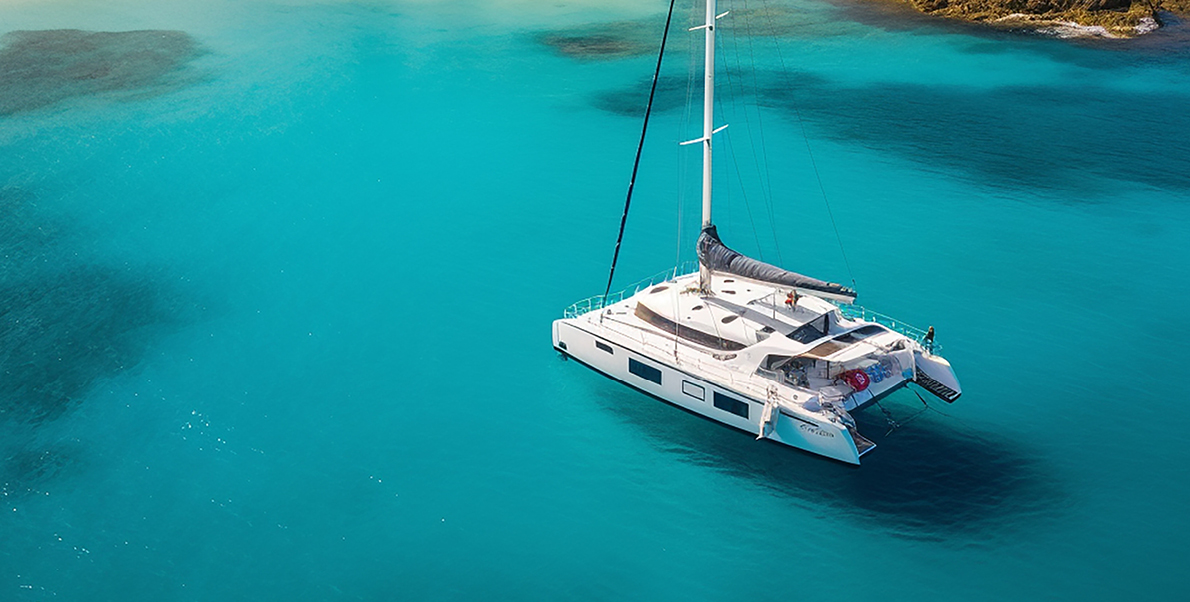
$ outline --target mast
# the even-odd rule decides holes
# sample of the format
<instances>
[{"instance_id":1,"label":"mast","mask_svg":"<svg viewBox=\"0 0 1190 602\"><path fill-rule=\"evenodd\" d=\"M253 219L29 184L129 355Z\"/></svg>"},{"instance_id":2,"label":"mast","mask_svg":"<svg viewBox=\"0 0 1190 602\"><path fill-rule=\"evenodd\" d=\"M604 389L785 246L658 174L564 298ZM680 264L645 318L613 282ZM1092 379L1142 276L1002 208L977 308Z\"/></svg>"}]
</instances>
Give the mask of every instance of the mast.
<instances>
[{"instance_id":1,"label":"mast","mask_svg":"<svg viewBox=\"0 0 1190 602\"><path fill-rule=\"evenodd\" d=\"M714 125L714 83L715 61L715 42L716 0L706 0L706 23L700 27L705 29L704 102L703 129L703 143L702 221L700 230L712 225L712 136L716 131ZM700 262L700 289L709 292L711 284L710 270Z\"/></svg>"},{"instance_id":2,"label":"mast","mask_svg":"<svg viewBox=\"0 0 1190 602\"><path fill-rule=\"evenodd\" d=\"M680 143L686 145L702 142L703 146L702 218L701 232L712 226L712 136L728 126L714 127L714 83L715 61L715 21L729 13L716 14L716 0L706 0L706 23L691 28L691 31L705 29L704 98L703 130L702 137ZM700 261L700 288L705 294L710 292L711 270Z\"/></svg>"}]
</instances>

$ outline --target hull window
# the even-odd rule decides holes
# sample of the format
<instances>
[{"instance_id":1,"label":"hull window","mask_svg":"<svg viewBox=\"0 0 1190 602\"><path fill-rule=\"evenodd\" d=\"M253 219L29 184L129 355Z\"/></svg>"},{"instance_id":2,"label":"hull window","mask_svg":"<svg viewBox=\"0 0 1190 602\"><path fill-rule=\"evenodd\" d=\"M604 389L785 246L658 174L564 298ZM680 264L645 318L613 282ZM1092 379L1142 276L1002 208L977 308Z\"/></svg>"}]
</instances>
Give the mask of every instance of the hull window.
<instances>
[{"instance_id":1,"label":"hull window","mask_svg":"<svg viewBox=\"0 0 1190 602\"><path fill-rule=\"evenodd\" d=\"M608 353L614 355L614 351L612 347L601 342L595 340L595 346L599 349Z\"/></svg>"},{"instance_id":2,"label":"hull window","mask_svg":"<svg viewBox=\"0 0 1190 602\"><path fill-rule=\"evenodd\" d=\"M660 370L631 358L629 360L629 372L643 379L648 380L660 385L662 381L662 375Z\"/></svg>"},{"instance_id":3,"label":"hull window","mask_svg":"<svg viewBox=\"0 0 1190 602\"><path fill-rule=\"evenodd\" d=\"M726 411L744 418L748 418L749 414L749 408L747 403L716 392L714 392L714 396L713 405L717 408Z\"/></svg>"},{"instance_id":4,"label":"hull window","mask_svg":"<svg viewBox=\"0 0 1190 602\"><path fill-rule=\"evenodd\" d=\"M700 385L687 381L683 381L682 388L683 393L701 401L705 401L705 389Z\"/></svg>"}]
</instances>

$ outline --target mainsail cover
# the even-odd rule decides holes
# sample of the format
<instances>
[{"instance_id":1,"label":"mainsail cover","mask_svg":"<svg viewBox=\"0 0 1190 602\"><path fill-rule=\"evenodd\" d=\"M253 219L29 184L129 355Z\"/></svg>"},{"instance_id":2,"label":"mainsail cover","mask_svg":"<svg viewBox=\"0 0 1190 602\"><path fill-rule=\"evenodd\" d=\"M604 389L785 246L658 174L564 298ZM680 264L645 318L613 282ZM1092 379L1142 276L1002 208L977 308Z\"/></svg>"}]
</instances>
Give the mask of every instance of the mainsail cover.
<instances>
[{"instance_id":1,"label":"mainsail cover","mask_svg":"<svg viewBox=\"0 0 1190 602\"><path fill-rule=\"evenodd\" d=\"M848 302L855 301L856 293L853 289L834 283L830 283L786 270L745 256L729 248L720 240L715 225L710 225L703 229L697 244L697 252L700 263L711 271L730 274L747 279L820 293Z\"/></svg>"}]
</instances>

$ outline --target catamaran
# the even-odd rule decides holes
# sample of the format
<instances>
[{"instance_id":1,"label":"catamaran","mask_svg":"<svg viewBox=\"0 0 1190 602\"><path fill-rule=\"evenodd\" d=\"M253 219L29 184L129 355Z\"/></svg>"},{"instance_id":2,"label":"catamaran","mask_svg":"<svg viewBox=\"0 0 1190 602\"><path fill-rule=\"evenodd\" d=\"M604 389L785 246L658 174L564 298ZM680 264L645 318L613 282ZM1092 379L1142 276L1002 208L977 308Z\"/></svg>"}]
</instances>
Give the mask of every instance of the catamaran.
<instances>
[{"instance_id":1,"label":"catamaran","mask_svg":"<svg viewBox=\"0 0 1190 602\"><path fill-rule=\"evenodd\" d=\"M619 293L597 295L569 306L552 327L553 347L560 353L644 393L694 413L766 440L855 465L877 446L860 433L852 414L913 383L949 403L960 397L961 387L949 362L939 355L932 327L924 332L854 304L857 294L852 288L806 276L743 255L724 245L712 220L712 138L724 128L714 124L715 22L728 14L716 14L716 0L706 0L706 22L692 29L705 29L703 137L687 142L703 145L701 232L697 244L698 269L675 268ZM654 91L669 24L668 19L654 78Z\"/></svg>"}]
</instances>

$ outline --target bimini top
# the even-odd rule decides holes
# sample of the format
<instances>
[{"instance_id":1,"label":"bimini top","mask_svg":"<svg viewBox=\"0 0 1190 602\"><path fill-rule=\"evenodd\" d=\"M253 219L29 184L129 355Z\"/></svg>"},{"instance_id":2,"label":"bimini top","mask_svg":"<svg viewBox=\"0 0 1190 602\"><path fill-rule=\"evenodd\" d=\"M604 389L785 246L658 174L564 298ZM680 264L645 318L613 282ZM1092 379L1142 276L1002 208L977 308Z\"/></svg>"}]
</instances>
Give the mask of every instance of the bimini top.
<instances>
[{"instance_id":1,"label":"bimini top","mask_svg":"<svg viewBox=\"0 0 1190 602\"><path fill-rule=\"evenodd\" d=\"M731 274L741 278L782 286L801 289L847 302L854 302L857 293L852 289L835 283L830 283L786 270L745 256L729 248L719 239L716 227L711 225L703 229L697 244L697 252L700 263L710 270L719 273Z\"/></svg>"}]
</instances>

